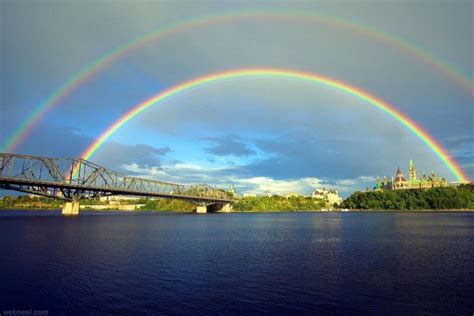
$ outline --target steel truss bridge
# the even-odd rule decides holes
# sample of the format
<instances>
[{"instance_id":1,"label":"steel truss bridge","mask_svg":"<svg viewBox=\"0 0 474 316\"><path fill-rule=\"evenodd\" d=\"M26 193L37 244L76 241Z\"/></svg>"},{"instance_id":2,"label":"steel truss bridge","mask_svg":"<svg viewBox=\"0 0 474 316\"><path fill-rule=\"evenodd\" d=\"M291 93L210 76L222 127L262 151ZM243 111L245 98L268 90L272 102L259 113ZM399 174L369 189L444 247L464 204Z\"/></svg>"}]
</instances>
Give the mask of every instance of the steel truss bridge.
<instances>
[{"instance_id":1,"label":"steel truss bridge","mask_svg":"<svg viewBox=\"0 0 474 316\"><path fill-rule=\"evenodd\" d=\"M56 158L0 153L0 189L14 190L76 203L81 199L97 198L102 196L121 195L151 197L180 199L190 202L198 206L198 210L206 210L206 206L215 205L219 207L229 205L233 202L233 198L228 193L205 184L185 185L132 177L113 171L83 159L65 158Z\"/></svg>"}]
</instances>

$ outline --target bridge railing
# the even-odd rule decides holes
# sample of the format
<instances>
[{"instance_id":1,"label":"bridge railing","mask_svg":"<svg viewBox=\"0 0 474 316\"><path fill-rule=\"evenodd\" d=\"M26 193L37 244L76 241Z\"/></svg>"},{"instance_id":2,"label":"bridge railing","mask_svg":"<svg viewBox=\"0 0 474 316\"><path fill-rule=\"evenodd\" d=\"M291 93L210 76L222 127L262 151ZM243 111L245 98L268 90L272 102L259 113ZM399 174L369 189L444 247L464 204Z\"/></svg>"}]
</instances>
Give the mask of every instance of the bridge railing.
<instances>
[{"instance_id":1,"label":"bridge railing","mask_svg":"<svg viewBox=\"0 0 474 316\"><path fill-rule=\"evenodd\" d=\"M57 186L64 186L82 188L86 190L95 189L105 191L112 190L120 190L130 192L144 192L165 195L188 196L202 198L229 199L227 193L204 184L192 185L185 185L153 180L133 177L128 176L108 169L83 159L65 158L54 158L0 153L0 177L4 178L28 181L32 185L43 183L55 184Z\"/></svg>"}]
</instances>

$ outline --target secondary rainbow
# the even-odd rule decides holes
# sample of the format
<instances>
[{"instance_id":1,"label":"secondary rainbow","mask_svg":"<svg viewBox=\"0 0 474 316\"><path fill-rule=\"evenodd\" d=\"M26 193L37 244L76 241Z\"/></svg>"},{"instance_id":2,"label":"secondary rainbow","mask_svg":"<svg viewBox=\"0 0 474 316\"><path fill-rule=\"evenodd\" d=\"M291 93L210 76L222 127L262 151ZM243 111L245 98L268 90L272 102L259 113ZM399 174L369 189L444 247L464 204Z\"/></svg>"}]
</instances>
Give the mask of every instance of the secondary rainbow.
<instances>
[{"instance_id":1,"label":"secondary rainbow","mask_svg":"<svg viewBox=\"0 0 474 316\"><path fill-rule=\"evenodd\" d=\"M411 120L399 112L391 105L360 89L343 82L317 74L303 72L285 69L263 68L252 68L250 69L242 69L210 74L187 81L169 88L153 96L134 106L125 114L106 129L80 156L84 159L90 159L97 150L119 129L128 122L153 105L165 100L182 92L191 89L211 83L229 79L256 77L287 78L303 80L327 86L346 93L367 102L367 103L384 112L395 119L427 145L450 171L458 181L467 181L467 177L463 173L461 169L445 150L426 132L424 131Z\"/></svg>"},{"instance_id":2,"label":"secondary rainbow","mask_svg":"<svg viewBox=\"0 0 474 316\"><path fill-rule=\"evenodd\" d=\"M98 72L114 62L128 55L132 52L150 43L172 35L199 27L204 27L222 23L258 18L295 20L301 22L315 23L352 32L371 39L397 49L419 60L449 78L472 95L474 95L474 85L469 79L445 62L410 43L381 31L359 24L333 17L316 15L297 11L245 11L241 12L234 12L202 17L202 18L181 22L147 33L109 51L85 66L70 77L33 110L17 127L1 147L0 151L7 152L13 152L22 143L48 111L56 106L66 97Z\"/></svg>"}]
</instances>

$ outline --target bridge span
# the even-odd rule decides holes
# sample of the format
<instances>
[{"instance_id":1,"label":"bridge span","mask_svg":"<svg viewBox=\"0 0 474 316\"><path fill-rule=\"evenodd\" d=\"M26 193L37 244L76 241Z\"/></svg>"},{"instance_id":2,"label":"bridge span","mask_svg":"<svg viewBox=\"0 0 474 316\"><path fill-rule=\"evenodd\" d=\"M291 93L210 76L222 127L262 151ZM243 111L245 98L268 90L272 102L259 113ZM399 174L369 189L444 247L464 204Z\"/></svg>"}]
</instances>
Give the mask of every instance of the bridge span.
<instances>
[{"instance_id":1,"label":"bridge span","mask_svg":"<svg viewBox=\"0 0 474 316\"><path fill-rule=\"evenodd\" d=\"M62 215L79 215L79 199L97 198L103 196L120 195L179 199L193 203L196 207L196 213L206 213L208 208L219 211L228 212L232 210L233 197L223 190L217 189L205 184L185 185L133 177L115 172L86 160L78 158L53 158L36 156L0 153L0 189L13 190L63 200Z\"/></svg>"}]
</instances>

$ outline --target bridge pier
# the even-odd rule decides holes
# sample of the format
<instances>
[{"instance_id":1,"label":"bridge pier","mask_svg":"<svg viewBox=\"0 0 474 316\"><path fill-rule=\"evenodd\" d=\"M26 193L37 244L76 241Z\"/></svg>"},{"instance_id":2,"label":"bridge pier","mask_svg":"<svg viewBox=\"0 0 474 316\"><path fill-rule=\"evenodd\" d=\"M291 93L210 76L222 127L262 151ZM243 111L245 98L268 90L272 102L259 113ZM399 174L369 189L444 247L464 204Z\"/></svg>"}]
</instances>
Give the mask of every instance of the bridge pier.
<instances>
[{"instance_id":1,"label":"bridge pier","mask_svg":"<svg viewBox=\"0 0 474 316\"><path fill-rule=\"evenodd\" d=\"M72 201L70 202L65 202L64 204L63 202L61 215L66 216L75 216L79 215L79 201Z\"/></svg>"},{"instance_id":2,"label":"bridge pier","mask_svg":"<svg viewBox=\"0 0 474 316\"><path fill-rule=\"evenodd\" d=\"M196 208L196 213L201 214L207 213L207 206L205 205L198 205Z\"/></svg>"},{"instance_id":3,"label":"bridge pier","mask_svg":"<svg viewBox=\"0 0 474 316\"><path fill-rule=\"evenodd\" d=\"M231 212L232 210L232 205L230 203L227 203L223 204L221 208L217 210L218 212L227 213Z\"/></svg>"}]
</instances>

